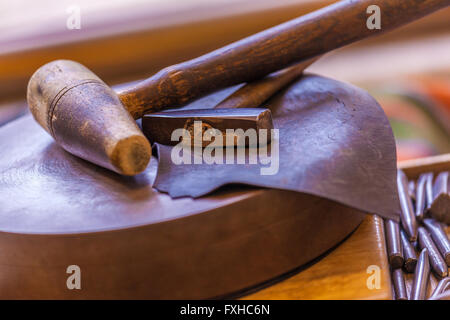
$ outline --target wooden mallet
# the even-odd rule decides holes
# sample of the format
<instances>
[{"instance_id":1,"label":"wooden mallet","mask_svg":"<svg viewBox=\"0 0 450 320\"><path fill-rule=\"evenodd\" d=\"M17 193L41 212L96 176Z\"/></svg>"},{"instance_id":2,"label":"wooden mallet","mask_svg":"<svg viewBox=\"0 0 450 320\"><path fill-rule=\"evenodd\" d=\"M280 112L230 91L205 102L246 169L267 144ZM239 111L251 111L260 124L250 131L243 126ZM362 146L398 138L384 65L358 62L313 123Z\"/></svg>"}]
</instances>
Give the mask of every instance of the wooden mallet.
<instances>
[{"instance_id":1,"label":"wooden mallet","mask_svg":"<svg viewBox=\"0 0 450 320\"><path fill-rule=\"evenodd\" d=\"M151 156L150 145L133 120L140 118L146 113L159 111L168 108L181 106L205 94L230 86L259 79L273 72L361 39L391 30L449 5L449 0L362 0L358 1L348 0L339 2L261 32L192 60L165 68L146 80L119 92L115 92L89 70L75 62L64 60L50 62L36 71L29 82L27 96L30 109L38 123L52 135L58 144L71 153L91 162L125 175L134 175L145 170ZM381 9L381 29L372 29L367 27L367 7L376 5Z\"/></svg>"}]
</instances>

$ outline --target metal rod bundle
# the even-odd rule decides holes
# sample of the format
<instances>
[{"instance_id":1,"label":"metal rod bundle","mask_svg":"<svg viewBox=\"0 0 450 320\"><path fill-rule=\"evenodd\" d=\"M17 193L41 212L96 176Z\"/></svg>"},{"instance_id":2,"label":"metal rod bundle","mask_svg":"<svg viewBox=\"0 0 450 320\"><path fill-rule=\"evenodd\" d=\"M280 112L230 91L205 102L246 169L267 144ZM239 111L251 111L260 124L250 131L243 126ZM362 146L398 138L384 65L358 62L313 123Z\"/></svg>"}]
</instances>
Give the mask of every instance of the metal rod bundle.
<instances>
[{"instance_id":1,"label":"metal rod bundle","mask_svg":"<svg viewBox=\"0 0 450 320\"><path fill-rule=\"evenodd\" d=\"M391 269L391 277L396 300L405 300L409 298L413 300L422 300L427 298L427 289L429 285L431 271L440 280L429 299L448 299L450 295L450 277L448 277L448 267L450 267L450 242L445 229L446 213L450 208L450 202L445 202L450 199L449 188L449 172L440 172L435 180L433 173L422 173L416 181L409 180L402 170L398 170L397 180L401 210L400 215L400 224L392 220L385 220L385 231L388 259ZM415 274L410 294L407 290L405 272ZM419 258L416 249L420 253Z\"/></svg>"}]
</instances>

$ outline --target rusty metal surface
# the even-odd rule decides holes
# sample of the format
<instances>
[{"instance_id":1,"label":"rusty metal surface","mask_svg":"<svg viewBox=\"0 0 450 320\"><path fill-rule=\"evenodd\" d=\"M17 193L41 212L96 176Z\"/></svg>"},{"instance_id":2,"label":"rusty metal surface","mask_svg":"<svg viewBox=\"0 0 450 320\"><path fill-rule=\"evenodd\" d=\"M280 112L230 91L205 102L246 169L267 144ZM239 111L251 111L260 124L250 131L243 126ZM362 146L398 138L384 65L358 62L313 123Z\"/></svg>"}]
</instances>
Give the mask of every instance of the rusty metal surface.
<instances>
[{"instance_id":1,"label":"rusty metal surface","mask_svg":"<svg viewBox=\"0 0 450 320\"><path fill-rule=\"evenodd\" d=\"M156 145L159 161L154 187L160 191L169 193L173 197L193 196L198 197L205 195L224 185L237 183L302 192L327 198L364 211L374 213L398 221L399 203L396 182L396 155L394 138L388 121L384 113L375 100L366 92L354 86L316 75L308 74L269 100L265 107L271 109L275 128L279 129L279 171L272 175L261 175L260 169L269 166L260 164L221 164L174 164L171 159L172 146ZM211 108L223 98L223 92L193 103L185 108Z\"/></svg>"}]
</instances>

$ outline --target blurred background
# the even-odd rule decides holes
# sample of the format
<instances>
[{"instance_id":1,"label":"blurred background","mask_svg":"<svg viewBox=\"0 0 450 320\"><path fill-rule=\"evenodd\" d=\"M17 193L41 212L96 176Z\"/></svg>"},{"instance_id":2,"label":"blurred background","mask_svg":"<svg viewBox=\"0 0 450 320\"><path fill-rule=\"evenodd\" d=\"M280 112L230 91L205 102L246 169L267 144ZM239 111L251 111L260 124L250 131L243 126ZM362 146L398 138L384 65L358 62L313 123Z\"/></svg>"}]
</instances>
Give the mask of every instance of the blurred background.
<instances>
[{"instance_id":1,"label":"blurred background","mask_svg":"<svg viewBox=\"0 0 450 320\"><path fill-rule=\"evenodd\" d=\"M73 59L85 65L111 85L145 78L162 68L197 56L254 33L335 2L327 0L113 0L37 0L0 0L0 126L28 112L25 100L27 81L34 71L44 63L57 59ZM311 66L308 70L365 88L376 98L390 119L397 142L398 159L402 160L450 152L450 9L448 8L386 35L363 41L330 53Z\"/></svg>"}]
</instances>

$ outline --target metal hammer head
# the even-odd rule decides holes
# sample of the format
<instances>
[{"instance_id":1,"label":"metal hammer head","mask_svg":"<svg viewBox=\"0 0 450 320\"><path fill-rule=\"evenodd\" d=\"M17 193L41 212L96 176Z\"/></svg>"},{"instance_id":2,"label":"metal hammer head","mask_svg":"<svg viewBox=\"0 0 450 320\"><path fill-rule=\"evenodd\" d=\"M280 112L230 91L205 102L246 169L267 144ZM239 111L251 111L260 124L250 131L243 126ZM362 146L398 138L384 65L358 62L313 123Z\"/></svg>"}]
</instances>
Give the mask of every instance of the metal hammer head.
<instances>
[{"instance_id":1,"label":"metal hammer head","mask_svg":"<svg viewBox=\"0 0 450 320\"><path fill-rule=\"evenodd\" d=\"M27 96L29 107L36 121L67 151L79 157L124 175L134 175L141 172L146 168L151 157L151 148L149 142L142 133L132 117L122 104L115 92L93 73L81 64L67 60L57 60L44 65L35 72L28 83Z\"/></svg>"},{"instance_id":2,"label":"metal hammer head","mask_svg":"<svg viewBox=\"0 0 450 320\"><path fill-rule=\"evenodd\" d=\"M152 141L167 145L174 145L179 143L179 136L172 137L173 133L178 129L184 129L188 139L182 142L192 146L200 145L204 147L211 143L212 137L202 140L209 135L208 129L214 129L223 137L222 145L226 147L230 141L233 146L242 144L246 146L253 146L253 143L257 144L263 142L258 139L252 143L249 139L245 139L245 133L249 129L254 130L255 134L259 135L261 129L268 130L265 141L265 143L270 143L270 131L273 127L272 117L269 109L261 108L217 108L213 109L197 109L181 110L166 112L152 113L144 115L142 119L142 126L144 134Z\"/></svg>"}]
</instances>

